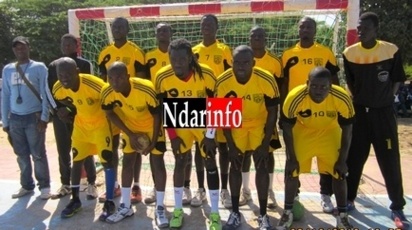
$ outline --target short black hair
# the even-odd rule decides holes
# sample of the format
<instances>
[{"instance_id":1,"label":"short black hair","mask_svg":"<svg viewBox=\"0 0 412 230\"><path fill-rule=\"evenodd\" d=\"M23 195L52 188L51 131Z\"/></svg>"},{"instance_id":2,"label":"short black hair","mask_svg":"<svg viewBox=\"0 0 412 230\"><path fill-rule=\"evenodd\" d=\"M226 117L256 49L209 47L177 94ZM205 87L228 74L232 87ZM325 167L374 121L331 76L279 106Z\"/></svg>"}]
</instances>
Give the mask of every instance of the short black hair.
<instances>
[{"instance_id":1,"label":"short black hair","mask_svg":"<svg viewBox=\"0 0 412 230\"><path fill-rule=\"evenodd\" d=\"M217 29L218 27L218 20L216 16L212 14L206 14L202 16L201 20L203 20L205 18L209 18L209 17L213 19L215 22Z\"/></svg>"},{"instance_id":2,"label":"short black hair","mask_svg":"<svg viewBox=\"0 0 412 230\"><path fill-rule=\"evenodd\" d=\"M240 45L236 47L233 52L233 56L237 55L239 53L247 53L251 54L252 58L254 55L253 49L249 46L245 45Z\"/></svg>"},{"instance_id":3,"label":"short black hair","mask_svg":"<svg viewBox=\"0 0 412 230\"><path fill-rule=\"evenodd\" d=\"M115 71L122 71L127 74L127 67L123 62L117 61L113 63L109 66L108 72Z\"/></svg>"},{"instance_id":4,"label":"short black hair","mask_svg":"<svg viewBox=\"0 0 412 230\"><path fill-rule=\"evenodd\" d=\"M129 28L129 21L124 17L117 17L113 20L113 24L115 21L122 21L126 23L127 28Z\"/></svg>"},{"instance_id":5,"label":"short black hair","mask_svg":"<svg viewBox=\"0 0 412 230\"><path fill-rule=\"evenodd\" d=\"M359 18L359 20L371 20L376 28L379 27L379 18L377 14L373 12L365 12L364 14L363 12Z\"/></svg>"},{"instance_id":6,"label":"short black hair","mask_svg":"<svg viewBox=\"0 0 412 230\"><path fill-rule=\"evenodd\" d=\"M61 40L65 39L69 39L72 40L76 45L78 41L76 37L73 35L69 33L64 34L61 38Z\"/></svg>"},{"instance_id":7,"label":"short black hair","mask_svg":"<svg viewBox=\"0 0 412 230\"><path fill-rule=\"evenodd\" d=\"M327 68L318 66L318 67L313 68L310 72L308 76L309 81L314 78L326 78L330 80L331 82L331 77L332 77L331 73Z\"/></svg>"},{"instance_id":8,"label":"short black hair","mask_svg":"<svg viewBox=\"0 0 412 230\"><path fill-rule=\"evenodd\" d=\"M308 16L304 16L299 22L304 21L309 21L313 23L316 28L317 26L317 22L312 18Z\"/></svg>"}]
</instances>

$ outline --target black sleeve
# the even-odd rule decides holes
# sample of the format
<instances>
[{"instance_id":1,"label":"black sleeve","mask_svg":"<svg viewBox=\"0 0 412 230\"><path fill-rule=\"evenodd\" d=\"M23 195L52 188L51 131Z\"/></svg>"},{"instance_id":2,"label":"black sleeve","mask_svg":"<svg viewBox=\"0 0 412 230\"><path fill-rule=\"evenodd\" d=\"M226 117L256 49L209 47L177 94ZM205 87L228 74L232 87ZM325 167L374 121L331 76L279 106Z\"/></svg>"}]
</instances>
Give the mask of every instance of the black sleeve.
<instances>
[{"instance_id":1,"label":"black sleeve","mask_svg":"<svg viewBox=\"0 0 412 230\"><path fill-rule=\"evenodd\" d=\"M346 118L342 116L341 116L340 112L338 115L338 122L340 126L343 126L353 124L355 120L355 117L350 118Z\"/></svg>"},{"instance_id":2,"label":"black sleeve","mask_svg":"<svg viewBox=\"0 0 412 230\"><path fill-rule=\"evenodd\" d=\"M148 105L149 110L152 115L159 114L161 113L161 107L160 105L155 107L154 107L150 105Z\"/></svg>"},{"instance_id":3,"label":"black sleeve","mask_svg":"<svg viewBox=\"0 0 412 230\"><path fill-rule=\"evenodd\" d=\"M329 70L332 76L335 75L339 72L340 68L339 67L332 64L328 61L326 64L325 68Z\"/></svg>"},{"instance_id":4,"label":"black sleeve","mask_svg":"<svg viewBox=\"0 0 412 230\"><path fill-rule=\"evenodd\" d=\"M231 68L231 67L226 59L225 59L223 63L224 63L224 69L225 71L230 68Z\"/></svg>"},{"instance_id":5,"label":"black sleeve","mask_svg":"<svg viewBox=\"0 0 412 230\"><path fill-rule=\"evenodd\" d=\"M266 107L270 107L278 105L280 102L280 101L279 97L273 98L267 97L269 96L264 95L265 103Z\"/></svg>"},{"instance_id":6,"label":"black sleeve","mask_svg":"<svg viewBox=\"0 0 412 230\"><path fill-rule=\"evenodd\" d=\"M406 75L403 66L401 55L399 49L395 52L393 59L393 67L391 71L390 76L393 82L404 82L406 79Z\"/></svg>"},{"instance_id":7,"label":"black sleeve","mask_svg":"<svg viewBox=\"0 0 412 230\"><path fill-rule=\"evenodd\" d=\"M294 118L288 118L284 116L281 116L280 119L280 121L289 123L290 124L294 125L296 123L297 119L296 117Z\"/></svg>"}]
</instances>

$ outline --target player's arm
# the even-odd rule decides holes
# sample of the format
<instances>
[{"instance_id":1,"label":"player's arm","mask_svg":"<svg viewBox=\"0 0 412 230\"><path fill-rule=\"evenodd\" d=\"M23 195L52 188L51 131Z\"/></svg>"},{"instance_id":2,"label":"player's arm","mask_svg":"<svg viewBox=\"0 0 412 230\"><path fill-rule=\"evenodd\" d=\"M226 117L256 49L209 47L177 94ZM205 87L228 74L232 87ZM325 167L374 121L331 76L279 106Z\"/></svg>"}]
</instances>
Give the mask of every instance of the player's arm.
<instances>
[{"instance_id":1,"label":"player's arm","mask_svg":"<svg viewBox=\"0 0 412 230\"><path fill-rule=\"evenodd\" d=\"M334 171L338 174L341 179L344 179L347 175L348 168L347 167L346 162L351 142L352 136L352 124L348 124L344 123L340 125L342 131L341 140L341 147L339 150L339 156L337 161L334 166Z\"/></svg>"},{"instance_id":2,"label":"player's arm","mask_svg":"<svg viewBox=\"0 0 412 230\"><path fill-rule=\"evenodd\" d=\"M286 147L286 156L287 162L285 171L285 175L288 176L293 176L293 173L296 169L299 173L299 164L298 164L295 152L294 145L295 139L294 141L293 132L293 128L295 125L297 120L294 110L291 109L291 103L292 99L289 97L287 97L284 103L282 108L284 116L280 118L283 125L283 136ZM297 106L293 107L296 108Z\"/></svg>"},{"instance_id":3,"label":"player's arm","mask_svg":"<svg viewBox=\"0 0 412 230\"><path fill-rule=\"evenodd\" d=\"M134 64L134 67L136 71L136 77L142 78L145 79L150 79L149 76L148 74L147 76L147 70L145 65L136 60Z\"/></svg>"},{"instance_id":4,"label":"player's arm","mask_svg":"<svg viewBox=\"0 0 412 230\"><path fill-rule=\"evenodd\" d=\"M157 107L153 107L149 105L149 110L153 117L153 134L151 138L152 141L150 145L147 149L148 150L143 151L143 153L147 152L147 153L151 151L155 146L157 142L159 135L161 123L161 108L159 104Z\"/></svg>"}]
</instances>

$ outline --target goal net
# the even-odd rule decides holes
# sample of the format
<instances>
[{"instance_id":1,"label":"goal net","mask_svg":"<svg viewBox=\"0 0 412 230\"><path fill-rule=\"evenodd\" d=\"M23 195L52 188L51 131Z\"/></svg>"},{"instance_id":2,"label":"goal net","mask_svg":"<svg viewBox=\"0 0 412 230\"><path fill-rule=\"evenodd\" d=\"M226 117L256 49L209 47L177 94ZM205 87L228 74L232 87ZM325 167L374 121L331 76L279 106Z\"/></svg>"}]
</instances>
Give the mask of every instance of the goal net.
<instances>
[{"instance_id":1,"label":"goal net","mask_svg":"<svg viewBox=\"0 0 412 230\"><path fill-rule=\"evenodd\" d=\"M298 30L297 26L300 19L305 16L310 16L318 22L316 41L330 47L336 54L340 54L346 44L354 42L356 24L359 12L359 0L279 0L275 1L263 0L251 1L238 1L171 3L167 4L114 7L75 9L69 10L69 31L79 39L81 52L84 57L92 61L96 68L99 52L112 41L110 26L115 17L124 17L128 19L130 24L130 31L127 38L134 42L146 51L156 47L155 32L155 25L160 22L167 22L172 26L174 39L183 37L195 44L201 42L200 19L203 14L215 14L219 20L219 28L216 38L233 48L242 44L248 44L249 36L249 30L256 25L263 27L267 33L267 47L279 57L284 50L298 42Z\"/></svg>"}]
</instances>

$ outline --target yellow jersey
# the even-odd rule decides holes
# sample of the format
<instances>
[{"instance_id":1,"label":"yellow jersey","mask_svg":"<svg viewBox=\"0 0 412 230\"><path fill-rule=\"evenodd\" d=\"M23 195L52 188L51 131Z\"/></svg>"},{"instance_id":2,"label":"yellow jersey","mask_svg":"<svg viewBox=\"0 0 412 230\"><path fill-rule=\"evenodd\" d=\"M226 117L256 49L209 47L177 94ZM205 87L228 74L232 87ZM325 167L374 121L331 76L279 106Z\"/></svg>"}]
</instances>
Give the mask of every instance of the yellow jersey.
<instances>
[{"instance_id":1,"label":"yellow jersey","mask_svg":"<svg viewBox=\"0 0 412 230\"><path fill-rule=\"evenodd\" d=\"M206 47L202 42L192 48L193 52L198 59L199 62L208 66L213 70L215 76L219 76L221 74L226 70L231 67L232 63L232 52L229 46L216 40L214 44Z\"/></svg>"},{"instance_id":2,"label":"yellow jersey","mask_svg":"<svg viewBox=\"0 0 412 230\"><path fill-rule=\"evenodd\" d=\"M255 66L263 69L268 71L269 72L276 78L282 78L283 76L283 70L282 65L280 59L279 59L273 54L269 51L267 49L263 57L261 58L254 58L255 62Z\"/></svg>"},{"instance_id":3,"label":"yellow jersey","mask_svg":"<svg viewBox=\"0 0 412 230\"><path fill-rule=\"evenodd\" d=\"M145 58L146 63L145 64L148 74L147 72L148 79L153 79L156 75L157 71L161 69L163 67L170 64L170 62L168 52L163 52L158 48L156 48L146 53Z\"/></svg>"}]
</instances>

